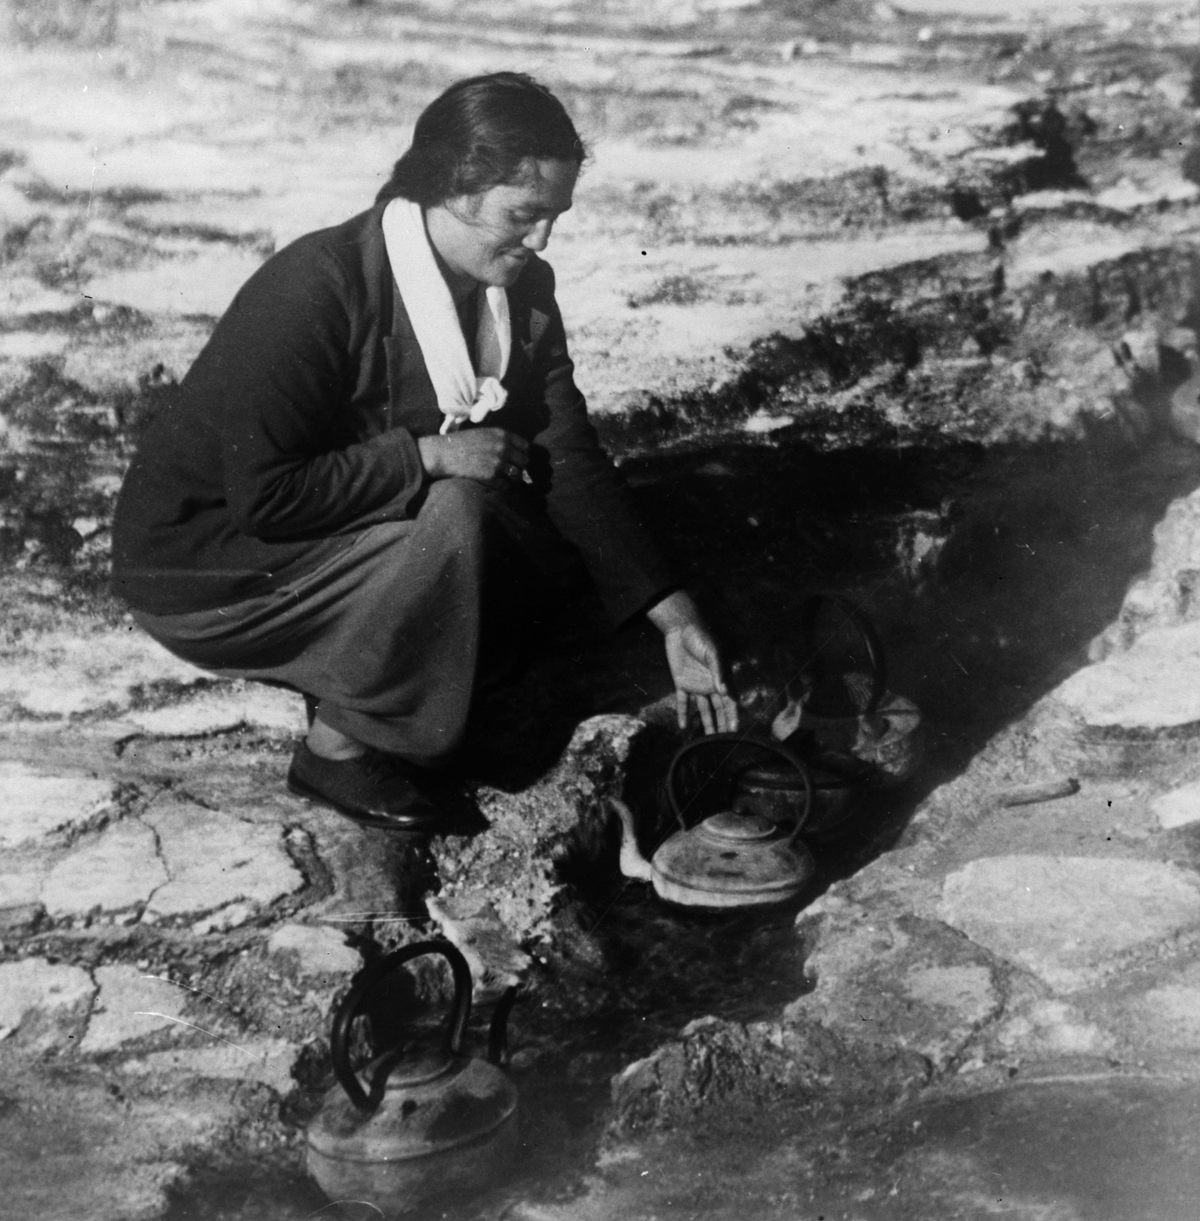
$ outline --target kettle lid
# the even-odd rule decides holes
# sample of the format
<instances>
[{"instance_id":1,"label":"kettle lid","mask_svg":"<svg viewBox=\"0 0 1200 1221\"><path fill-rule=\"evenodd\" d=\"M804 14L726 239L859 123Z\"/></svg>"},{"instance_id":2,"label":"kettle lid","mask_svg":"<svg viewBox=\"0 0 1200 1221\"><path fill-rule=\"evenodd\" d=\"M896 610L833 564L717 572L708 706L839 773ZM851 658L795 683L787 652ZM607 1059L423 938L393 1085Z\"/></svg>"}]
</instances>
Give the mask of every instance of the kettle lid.
<instances>
[{"instance_id":1,"label":"kettle lid","mask_svg":"<svg viewBox=\"0 0 1200 1221\"><path fill-rule=\"evenodd\" d=\"M700 833L719 844L727 841L735 843L750 843L767 839L776 833L776 824L764 815L755 813L740 813L733 811L720 811L704 820L698 827Z\"/></svg>"}]
</instances>

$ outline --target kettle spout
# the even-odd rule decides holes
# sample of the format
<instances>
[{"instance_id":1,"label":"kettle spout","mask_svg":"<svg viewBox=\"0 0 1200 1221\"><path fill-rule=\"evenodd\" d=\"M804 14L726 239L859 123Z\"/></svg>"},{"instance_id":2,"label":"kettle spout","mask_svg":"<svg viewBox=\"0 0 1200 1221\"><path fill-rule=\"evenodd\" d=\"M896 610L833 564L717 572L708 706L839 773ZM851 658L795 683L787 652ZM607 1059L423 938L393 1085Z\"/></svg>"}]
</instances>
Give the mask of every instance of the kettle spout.
<instances>
[{"instance_id":1,"label":"kettle spout","mask_svg":"<svg viewBox=\"0 0 1200 1221\"><path fill-rule=\"evenodd\" d=\"M619 857L619 868L622 875L630 879L650 881L653 876L652 864L642 855L637 843L635 827L632 812L625 803L615 798L610 798L609 803L621 822L622 828L622 839Z\"/></svg>"}]
</instances>

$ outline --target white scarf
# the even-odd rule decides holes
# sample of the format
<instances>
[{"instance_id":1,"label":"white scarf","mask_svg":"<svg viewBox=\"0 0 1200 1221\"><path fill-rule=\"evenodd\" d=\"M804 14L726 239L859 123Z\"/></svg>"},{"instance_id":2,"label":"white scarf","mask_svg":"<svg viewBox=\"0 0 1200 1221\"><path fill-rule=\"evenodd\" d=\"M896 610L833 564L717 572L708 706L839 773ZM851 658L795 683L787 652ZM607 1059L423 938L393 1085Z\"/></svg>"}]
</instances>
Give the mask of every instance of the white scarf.
<instances>
[{"instance_id":1,"label":"white scarf","mask_svg":"<svg viewBox=\"0 0 1200 1221\"><path fill-rule=\"evenodd\" d=\"M449 288L439 269L426 232L422 210L417 203L397 197L386 206L381 220L388 259L445 419L440 431L443 435L457 430L466 420L476 423L504 405L508 393L500 383L507 369L511 347L510 317L506 290L500 287L480 286L476 348L479 372L477 377Z\"/></svg>"}]
</instances>

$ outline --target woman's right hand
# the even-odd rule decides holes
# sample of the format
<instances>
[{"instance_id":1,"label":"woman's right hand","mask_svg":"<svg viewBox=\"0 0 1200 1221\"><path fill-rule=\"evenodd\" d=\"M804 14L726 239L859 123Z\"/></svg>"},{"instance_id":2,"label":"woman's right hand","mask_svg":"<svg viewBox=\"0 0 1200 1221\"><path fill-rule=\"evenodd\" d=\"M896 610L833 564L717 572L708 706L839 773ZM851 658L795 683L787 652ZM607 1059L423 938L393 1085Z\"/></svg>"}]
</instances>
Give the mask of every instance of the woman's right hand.
<instances>
[{"instance_id":1,"label":"woman's right hand","mask_svg":"<svg viewBox=\"0 0 1200 1221\"><path fill-rule=\"evenodd\" d=\"M458 477L493 483L520 481L529 461L529 442L520 435L499 428L471 428L444 435L432 435L419 438L417 444L425 470L430 479Z\"/></svg>"}]
</instances>

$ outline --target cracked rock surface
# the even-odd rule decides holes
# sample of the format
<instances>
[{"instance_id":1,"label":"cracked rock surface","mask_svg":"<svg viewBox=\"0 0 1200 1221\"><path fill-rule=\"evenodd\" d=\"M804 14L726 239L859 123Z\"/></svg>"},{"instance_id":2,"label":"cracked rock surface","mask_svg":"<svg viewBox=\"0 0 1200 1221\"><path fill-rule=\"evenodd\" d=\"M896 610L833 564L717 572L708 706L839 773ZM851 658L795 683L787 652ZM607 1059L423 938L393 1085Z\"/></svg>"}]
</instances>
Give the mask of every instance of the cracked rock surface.
<instances>
[{"instance_id":1,"label":"cracked rock surface","mask_svg":"<svg viewBox=\"0 0 1200 1221\"><path fill-rule=\"evenodd\" d=\"M1197 407L1186 381L1199 334L1196 13L1183 5L967 5L704 3L495 5L179 2L4 4L0 59L9 87L0 114L0 999L0 1215L56 1221L288 1221L332 1208L301 1174L303 1127L329 1083L330 1016L364 961L437 932L459 943L475 969L482 1017L515 975L527 990L511 1021L511 1072L525 1101L522 1159L512 1182L456 1211L463 1221L566 1221L1026 1218L1193 1221L1200 1192L1200 763ZM675 744L657 642L626 634L613 649L558 657L553 681L499 709L499 746L542 734L546 709L586 689L590 714L543 733L553 757L534 777L471 790L478 826L420 849L291 797L280 782L305 717L298 696L203 676L145 639L104 589L112 502L141 424L180 378L239 284L274 248L366 205L420 105L452 78L531 64L579 116L596 151L551 250L583 388L645 511L727 630L747 687L794 672L789 646L803 595L831 587L867 605L886 638L893 685L926 715L927 760L913 783L873 797L861 820L815 848L820 874L795 909L731 921L678 915L618 878L610 796L629 798L647 842L670 829L655 785ZM434 970L416 981L425 1001L446 1000Z\"/></svg>"}]
</instances>

